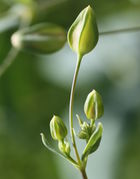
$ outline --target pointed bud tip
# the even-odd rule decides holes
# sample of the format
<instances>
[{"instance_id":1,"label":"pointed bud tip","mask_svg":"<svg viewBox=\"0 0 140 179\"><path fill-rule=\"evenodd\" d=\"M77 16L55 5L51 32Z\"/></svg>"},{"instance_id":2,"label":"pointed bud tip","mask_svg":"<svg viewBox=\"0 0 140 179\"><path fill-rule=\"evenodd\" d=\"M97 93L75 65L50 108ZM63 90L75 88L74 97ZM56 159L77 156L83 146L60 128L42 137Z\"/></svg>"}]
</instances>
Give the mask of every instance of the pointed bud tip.
<instances>
[{"instance_id":1,"label":"pointed bud tip","mask_svg":"<svg viewBox=\"0 0 140 179\"><path fill-rule=\"evenodd\" d=\"M97 93L96 90L93 89L90 93L91 94L95 95L93 94Z\"/></svg>"},{"instance_id":2,"label":"pointed bud tip","mask_svg":"<svg viewBox=\"0 0 140 179\"><path fill-rule=\"evenodd\" d=\"M86 9L90 10L94 11L93 10L89 4Z\"/></svg>"},{"instance_id":3,"label":"pointed bud tip","mask_svg":"<svg viewBox=\"0 0 140 179\"><path fill-rule=\"evenodd\" d=\"M57 117L54 113L53 115L52 119L53 118Z\"/></svg>"}]
</instances>

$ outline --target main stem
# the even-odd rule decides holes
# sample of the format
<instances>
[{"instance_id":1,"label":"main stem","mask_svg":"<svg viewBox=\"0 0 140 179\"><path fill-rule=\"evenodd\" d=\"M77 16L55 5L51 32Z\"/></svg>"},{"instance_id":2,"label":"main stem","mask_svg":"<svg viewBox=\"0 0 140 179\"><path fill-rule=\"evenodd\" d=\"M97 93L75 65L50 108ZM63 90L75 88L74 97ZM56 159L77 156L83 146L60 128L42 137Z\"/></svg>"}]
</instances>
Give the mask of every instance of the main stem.
<instances>
[{"instance_id":1,"label":"main stem","mask_svg":"<svg viewBox=\"0 0 140 179\"><path fill-rule=\"evenodd\" d=\"M84 179L88 179L85 169L83 170L81 170L82 178Z\"/></svg>"},{"instance_id":2,"label":"main stem","mask_svg":"<svg viewBox=\"0 0 140 179\"><path fill-rule=\"evenodd\" d=\"M78 55L77 57L77 61L74 75L72 85L70 98L69 113L69 118L70 130L72 142L75 153L77 160L78 163L80 168L80 171L82 175L83 179L88 179L86 174L85 167L83 170L83 168L81 169L82 166L79 154L77 148L76 144L74 131L73 124L73 111L74 95L75 89L77 80L78 74L79 71L82 58L82 56Z\"/></svg>"},{"instance_id":3,"label":"main stem","mask_svg":"<svg viewBox=\"0 0 140 179\"><path fill-rule=\"evenodd\" d=\"M74 75L71 89L70 101L69 108L69 120L70 130L72 142L75 153L77 160L77 161L80 167L81 163L80 157L79 155L76 144L74 132L73 123L73 109L74 95L76 84L79 70L81 62L82 56L78 55L80 56L77 56L77 62Z\"/></svg>"}]
</instances>

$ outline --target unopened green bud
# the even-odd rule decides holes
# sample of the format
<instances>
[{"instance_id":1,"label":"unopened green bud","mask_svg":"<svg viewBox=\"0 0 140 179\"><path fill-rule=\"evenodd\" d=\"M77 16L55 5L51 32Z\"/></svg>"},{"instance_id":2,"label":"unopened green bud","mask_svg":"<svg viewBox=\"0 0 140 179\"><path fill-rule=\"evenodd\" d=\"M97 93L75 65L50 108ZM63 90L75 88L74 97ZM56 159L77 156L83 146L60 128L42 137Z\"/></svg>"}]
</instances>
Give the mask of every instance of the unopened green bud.
<instances>
[{"instance_id":1,"label":"unopened green bud","mask_svg":"<svg viewBox=\"0 0 140 179\"><path fill-rule=\"evenodd\" d=\"M52 120L50 122L50 129L51 135L54 140L59 140L57 141L61 140L60 141L64 139L66 137L67 133L67 129L64 123L61 118L57 116L53 116Z\"/></svg>"},{"instance_id":2,"label":"unopened green bud","mask_svg":"<svg viewBox=\"0 0 140 179\"><path fill-rule=\"evenodd\" d=\"M86 99L84 106L84 111L86 115L87 118L89 119L93 119L95 120L99 118L103 115L104 111L103 102L102 103L102 98L98 92L94 90L93 91L89 93Z\"/></svg>"},{"instance_id":3,"label":"unopened green bud","mask_svg":"<svg viewBox=\"0 0 140 179\"><path fill-rule=\"evenodd\" d=\"M89 53L96 45L98 41L98 29L97 27L95 15L93 9L89 6L82 10L81 12L76 19L70 28L68 32L68 41L71 48L78 54L82 56L85 54Z\"/></svg>"},{"instance_id":4,"label":"unopened green bud","mask_svg":"<svg viewBox=\"0 0 140 179\"><path fill-rule=\"evenodd\" d=\"M58 146L60 151L65 154L68 155L70 155L70 144L66 141L59 141Z\"/></svg>"},{"instance_id":5,"label":"unopened green bud","mask_svg":"<svg viewBox=\"0 0 140 179\"><path fill-rule=\"evenodd\" d=\"M57 25L48 23L40 23L42 24L35 25L31 27L28 27L24 29L18 31L13 34L11 39L12 45L16 48L20 50L26 50L30 52L42 54L47 54L55 52L61 49L64 45L66 41L66 34L65 30L61 27Z\"/></svg>"}]
</instances>

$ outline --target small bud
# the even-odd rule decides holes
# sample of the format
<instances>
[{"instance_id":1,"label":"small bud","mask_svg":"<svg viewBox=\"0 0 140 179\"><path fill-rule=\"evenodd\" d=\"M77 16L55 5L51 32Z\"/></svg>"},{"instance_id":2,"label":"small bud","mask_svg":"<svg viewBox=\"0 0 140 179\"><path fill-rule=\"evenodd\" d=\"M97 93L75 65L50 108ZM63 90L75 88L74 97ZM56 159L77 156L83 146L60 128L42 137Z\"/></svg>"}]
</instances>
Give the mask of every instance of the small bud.
<instances>
[{"instance_id":1,"label":"small bud","mask_svg":"<svg viewBox=\"0 0 140 179\"><path fill-rule=\"evenodd\" d=\"M98 41L98 29L97 27L95 15L93 9L89 6L82 10L81 12L76 19L70 28L68 32L68 41L70 46L73 50L74 51L78 54L82 56L85 54L89 53L96 45Z\"/></svg>"},{"instance_id":2,"label":"small bud","mask_svg":"<svg viewBox=\"0 0 140 179\"><path fill-rule=\"evenodd\" d=\"M50 129L51 135L54 140L59 140L57 141L62 140L66 137L67 133L67 129L64 123L61 118L57 116L53 116L52 120L50 122Z\"/></svg>"},{"instance_id":3,"label":"small bud","mask_svg":"<svg viewBox=\"0 0 140 179\"><path fill-rule=\"evenodd\" d=\"M86 115L87 118L89 119L93 119L95 120L99 118L103 115L104 111L103 102L102 103L102 98L99 93L97 93L94 89L93 91L89 93L86 99L84 106L84 111Z\"/></svg>"},{"instance_id":4,"label":"small bud","mask_svg":"<svg viewBox=\"0 0 140 179\"><path fill-rule=\"evenodd\" d=\"M70 155L70 144L66 141L59 141L58 146L60 151L65 154L68 155Z\"/></svg>"},{"instance_id":5,"label":"small bud","mask_svg":"<svg viewBox=\"0 0 140 179\"><path fill-rule=\"evenodd\" d=\"M16 48L20 50L26 50L30 52L42 54L47 54L55 52L61 49L64 45L66 41L66 34L65 30L61 27L57 25L48 23L42 23L18 31L13 34L11 39L12 45Z\"/></svg>"},{"instance_id":6,"label":"small bud","mask_svg":"<svg viewBox=\"0 0 140 179\"><path fill-rule=\"evenodd\" d=\"M79 139L83 139L88 140L89 139L89 135L86 131L82 130L77 134L79 135L77 135Z\"/></svg>"},{"instance_id":7,"label":"small bud","mask_svg":"<svg viewBox=\"0 0 140 179\"><path fill-rule=\"evenodd\" d=\"M92 126L87 123L88 122L82 122L84 123L80 126L81 128L80 132L78 133L78 137L81 139L86 139L86 141L88 141L92 134L95 130L96 129L95 125Z\"/></svg>"}]
</instances>

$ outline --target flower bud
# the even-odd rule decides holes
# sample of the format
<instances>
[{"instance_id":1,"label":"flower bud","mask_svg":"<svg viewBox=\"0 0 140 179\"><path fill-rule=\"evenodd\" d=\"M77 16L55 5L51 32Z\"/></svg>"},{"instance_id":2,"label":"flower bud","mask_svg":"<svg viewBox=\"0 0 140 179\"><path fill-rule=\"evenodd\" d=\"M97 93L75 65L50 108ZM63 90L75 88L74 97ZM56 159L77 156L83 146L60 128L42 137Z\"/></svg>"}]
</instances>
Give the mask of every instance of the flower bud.
<instances>
[{"instance_id":1,"label":"flower bud","mask_svg":"<svg viewBox=\"0 0 140 179\"><path fill-rule=\"evenodd\" d=\"M66 41L66 34L65 30L61 27L57 25L48 23L40 23L42 24L38 24L31 27L28 27L24 29L18 31L13 34L11 39L12 45L16 48L20 50L26 50L30 52L42 54L47 54L55 52L61 49L65 43Z\"/></svg>"},{"instance_id":2,"label":"flower bud","mask_svg":"<svg viewBox=\"0 0 140 179\"><path fill-rule=\"evenodd\" d=\"M68 155L70 155L70 144L66 141L59 141L58 146L60 151L65 154Z\"/></svg>"},{"instance_id":3,"label":"flower bud","mask_svg":"<svg viewBox=\"0 0 140 179\"><path fill-rule=\"evenodd\" d=\"M99 93L97 93L94 89L93 91L89 93L86 99L84 106L84 111L86 115L87 118L89 119L93 119L95 120L99 118L103 115L104 111L103 102L102 103L102 98Z\"/></svg>"},{"instance_id":4,"label":"flower bud","mask_svg":"<svg viewBox=\"0 0 140 179\"><path fill-rule=\"evenodd\" d=\"M85 54L90 52L96 45L98 41L98 29L97 27L95 15L93 9L89 6L82 10L81 12L76 19L70 28L68 32L68 41L71 48L78 54L82 56Z\"/></svg>"},{"instance_id":5,"label":"flower bud","mask_svg":"<svg viewBox=\"0 0 140 179\"><path fill-rule=\"evenodd\" d=\"M51 135L54 140L59 140L57 141L62 140L66 137L67 133L67 129L64 123L61 118L57 116L53 116L52 120L50 122L50 129Z\"/></svg>"}]
</instances>

